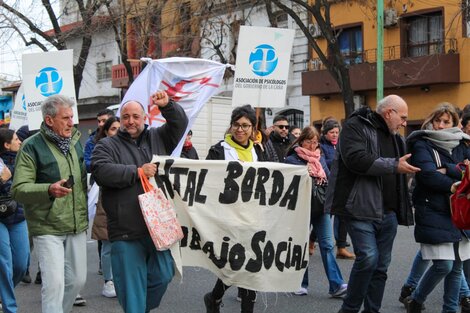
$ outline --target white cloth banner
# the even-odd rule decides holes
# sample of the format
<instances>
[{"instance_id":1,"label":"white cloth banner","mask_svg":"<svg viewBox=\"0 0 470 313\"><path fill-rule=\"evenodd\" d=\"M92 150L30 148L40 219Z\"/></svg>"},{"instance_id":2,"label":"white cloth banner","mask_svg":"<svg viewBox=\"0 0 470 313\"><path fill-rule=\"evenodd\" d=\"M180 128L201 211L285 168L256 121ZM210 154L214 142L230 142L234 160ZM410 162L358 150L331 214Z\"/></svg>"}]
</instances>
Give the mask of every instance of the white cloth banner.
<instances>
[{"instance_id":1,"label":"white cloth banner","mask_svg":"<svg viewBox=\"0 0 470 313\"><path fill-rule=\"evenodd\" d=\"M225 70L230 65L226 65L210 60L188 58L175 57L171 58L155 60L143 59L149 63L132 84L122 100L121 105L130 100L135 100L141 103L144 107L146 111L149 125L155 127L165 123L165 119L161 115L159 108L151 103L150 96L158 90L165 90L172 99L183 107L189 120L188 127L185 134L189 131L197 115L209 98L217 93L219 87L222 81ZM183 136L180 142L173 152L171 156L179 156L186 136Z\"/></svg>"},{"instance_id":2,"label":"white cloth banner","mask_svg":"<svg viewBox=\"0 0 470 313\"><path fill-rule=\"evenodd\" d=\"M177 214L185 235L180 247L183 265L203 267L213 272L226 284L266 292L288 292L297 291L300 285L309 259L308 246L310 210L311 180L305 167L269 162L207 161L155 157L153 161L159 163L158 170L159 178L157 183L175 203Z\"/></svg>"}]
</instances>

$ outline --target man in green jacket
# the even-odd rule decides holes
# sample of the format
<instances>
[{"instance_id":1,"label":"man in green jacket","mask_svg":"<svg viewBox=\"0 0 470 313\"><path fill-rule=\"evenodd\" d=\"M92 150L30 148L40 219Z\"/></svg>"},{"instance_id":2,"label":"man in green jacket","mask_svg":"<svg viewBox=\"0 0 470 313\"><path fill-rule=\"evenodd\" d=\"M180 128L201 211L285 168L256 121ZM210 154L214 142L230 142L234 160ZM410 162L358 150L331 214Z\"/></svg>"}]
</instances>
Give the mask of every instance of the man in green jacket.
<instances>
[{"instance_id":1,"label":"man in green jacket","mask_svg":"<svg viewBox=\"0 0 470 313\"><path fill-rule=\"evenodd\" d=\"M42 273L42 313L70 313L75 298L85 284L87 271L86 244L86 231L88 227L86 192L86 174L82 147L79 140L81 134L73 125L73 102L70 98L60 95L53 95L44 100L41 107L43 119L40 131L26 140L17 155L15 173L12 188L12 196L24 206L29 232L32 237Z\"/></svg>"}]
</instances>

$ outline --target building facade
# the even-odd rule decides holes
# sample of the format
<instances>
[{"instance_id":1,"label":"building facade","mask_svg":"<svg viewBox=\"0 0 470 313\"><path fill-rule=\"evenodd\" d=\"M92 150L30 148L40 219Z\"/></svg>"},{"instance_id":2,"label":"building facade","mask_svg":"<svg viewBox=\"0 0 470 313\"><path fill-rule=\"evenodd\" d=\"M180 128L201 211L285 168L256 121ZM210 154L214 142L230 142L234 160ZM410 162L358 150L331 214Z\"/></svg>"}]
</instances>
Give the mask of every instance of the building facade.
<instances>
[{"instance_id":1,"label":"building facade","mask_svg":"<svg viewBox=\"0 0 470 313\"><path fill-rule=\"evenodd\" d=\"M470 102L470 33L468 7L468 0L452 0L444 3L416 0L418 1L387 1L385 5L383 38L384 44L384 95L397 94L403 97L409 105L409 121L405 134L419 128L424 118L441 102L449 102L461 108ZM349 70L356 108L366 104L374 108L376 103L377 27L375 7L363 6L354 1L337 1L331 4L331 20L338 37L341 52L349 66ZM337 84L313 52L309 64L309 70L302 75L302 94L310 96L311 118L314 123L319 123L321 119L327 116L335 116L341 119L345 118L342 98ZM321 38L321 33L315 33L319 45L327 52L326 41Z\"/></svg>"}]
</instances>

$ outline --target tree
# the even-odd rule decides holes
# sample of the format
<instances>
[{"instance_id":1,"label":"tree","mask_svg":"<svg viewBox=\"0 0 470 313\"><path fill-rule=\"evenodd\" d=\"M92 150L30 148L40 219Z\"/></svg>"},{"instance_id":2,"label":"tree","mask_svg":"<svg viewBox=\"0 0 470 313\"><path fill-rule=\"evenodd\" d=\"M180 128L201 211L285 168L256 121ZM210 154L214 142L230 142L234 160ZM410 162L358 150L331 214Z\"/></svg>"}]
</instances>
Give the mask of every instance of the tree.
<instances>
[{"instance_id":1,"label":"tree","mask_svg":"<svg viewBox=\"0 0 470 313\"><path fill-rule=\"evenodd\" d=\"M11 6L2 0L0 0L0 13L3 17L1 28L9 29L18 34L26 46L35 45L44 51L48 51L52 49L63 50L67 49L66 39L70 36L80 34L82 41L78 60L74 67L74 81L77 98L90 48L94 29L98 23L94 19L99 11L104 5L108 4L113 0L96 0L90 1L74 0L73 4L78 10L81 20L71 31L64 31L59 24L59 19L64 13L54 9L57 5L48 0L42 0L42 7L36 7L35 10L42 10L41 14L45 12L48 17L50 24L40 25L35 22L35 16L26 16L32 13L39 14L39 11L33 12L21 12L18 8L18 2ZM53 25L51 30L49 25ZM100 19L99 23L104 22Z\"/></svg>"},{"instance_id":2,"label":"tree","mask_svg":"<svg viewBox=\"0 0 470 313\"><path fill-rule=\"evenodd\" d=\"M309 4L310 1L292 0L292 7L289 7L280 0L265 0L267 8L271 8L273 4L286 13L293 19L304 34L308 40L310 46L316 53L321 61L325 66L339 86L343 99L345 115L347 117L353 112L354 106L353 97L354 93L352 89L349 73L349 69L340 51L337 38L339 34L335 32L330 19L330 6L331 0L314 0ZM317 24L320 29L323 36L327 43L328 57L324 51L322 51L316 40L309 31L308 26L302 20L299 15L299 9L307 11L311 17Z\"/></svg>"}]
</instances>

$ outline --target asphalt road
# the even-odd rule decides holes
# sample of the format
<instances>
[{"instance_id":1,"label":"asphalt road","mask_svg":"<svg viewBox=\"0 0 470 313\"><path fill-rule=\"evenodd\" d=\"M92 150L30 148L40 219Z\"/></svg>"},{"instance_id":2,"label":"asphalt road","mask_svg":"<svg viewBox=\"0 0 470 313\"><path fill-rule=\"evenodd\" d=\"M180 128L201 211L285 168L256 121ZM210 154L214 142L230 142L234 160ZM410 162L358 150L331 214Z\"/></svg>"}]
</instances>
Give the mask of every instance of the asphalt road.
<instances>
[{"instance_id":1,"label":"asphalt road","mask_svg":"<svg viewBox=\"0 0 470 313\"><path fill-rule=\"evenodd\" d=\"M318 251L310 259L309 273L310 279L309 294L305 296L295 296L289 293L259 293L257 302L255 306L255 312L284 313L337 313L343 300L330 298L328 294L328 286ZM165 295L160 307L151 312L183 313L192 312L205 313L203 295L211 290L216 280L215 276L208 271L200 268L186 267L184 271L182 280L174 279ZM394 246L392 263L389 269L389 275L383 302L381 313L406 313L404 307L398 300L400 289L408 273L418 246L414 241L413 228L400 227ZM100 313L123 312L119 305L117 299L109 299L100 295L103 283L102 276L98 275L98 263L97 246L95 241L89 240L88 245L88 279L82 294L87 301L87 305L83 307L74 307L73 313ZM41 313L40 285L21 283L16 289L19 307L18 313ZM432 293L426 302L426 313L441 313L443 284L440 284L436 290ZM240 306L236 299L236 288L232 288L227 291L223 301L224 305L220 312L240 312ZM346 260L338 260L344 279L348 279L352 261ZM31 268L31 273L33 280L37 269L34 253Z\"/></svg>"}]
</instances>

